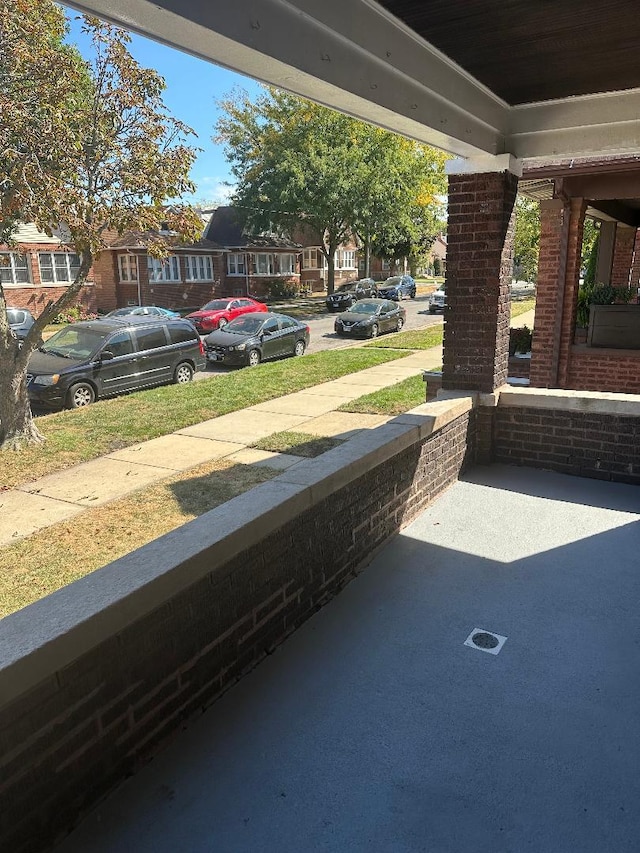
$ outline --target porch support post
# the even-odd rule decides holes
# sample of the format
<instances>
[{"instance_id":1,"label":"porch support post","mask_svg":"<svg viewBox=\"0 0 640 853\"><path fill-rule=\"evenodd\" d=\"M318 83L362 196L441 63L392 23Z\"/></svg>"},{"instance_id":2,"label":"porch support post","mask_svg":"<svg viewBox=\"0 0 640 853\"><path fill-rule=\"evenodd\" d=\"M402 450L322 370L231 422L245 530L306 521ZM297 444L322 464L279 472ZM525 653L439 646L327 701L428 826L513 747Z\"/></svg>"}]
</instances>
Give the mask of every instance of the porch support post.
<instances>
[{"instance_id":1,"label":"porch support post","mask_svg":"<svg viewBox=\"0 0 640 853\"><path fill-rule=\"evenodd\" d=\"M611 286L621 288L628 288L630 284L633 261L635 236L636 236L636 228L617 222L616 234L611 275Z\"/></svg>"},{"instance_id":2,"label":"porch support post","mask_svg":"<svg viewBox=\"0 0 640 853\"><path fill-rule=\"evenodd\" d=\"M560 344L558 366L558 387L565 388L567 381L570 363L571 349L574 342L576 321L584 221L587 205L587 200L580 198L572 198L570 202L569 211L570 216L564 291L562 307L562 318L560 330Z\"/></svg>"},{"instance_id":3,"label":"porch support post","mask_svg":"<svg viewBox=\"0 0 640 853\"><path fill-rule=\"evenodd\" d=\"M632 301L636 301L637 295L640 295L640 229L636 230L630 282L630 286L635 292Z\"/></svg>"},{"instance_id":4,"label":"porch support post","mask_svg":"<svg viewBox=\"0 0 640 853\"><path fill-rule=\"evenodd\" d=\"M514 206L521 166L510 154L469 161L455 160L446 165L449 178L448 238L446 283L447 297L442 386L443 390L464 390L490 393L507 381L510 309L510 290L513 268Z\"/></svg>"},{"instance_id":5,"label":"porch support post","mask_svg":"<svg viewBox=\"0 0 640 853\"><path fill-rule=\"evenodd\" d=\"M609 285L611 282L611 276L613 260L614 248L616 240L616 230L617 222L608 220L601 223L598 242L598 254L596 268L596 285Z\"/></svg>"},{"instance_id":6,"label":"porch support post","mask_svg":"<svg viewBox=\"0 0 640 853\"><path fill-rule=\"evenodd\" d=\"M570 215L570 211L562 198L540 201L540 235L536 297L535 317L530 370L530 385L538 387L549 388L556 387L557 383L560 343L560 335L567 260Z\"/></svg>"}]
</instances>

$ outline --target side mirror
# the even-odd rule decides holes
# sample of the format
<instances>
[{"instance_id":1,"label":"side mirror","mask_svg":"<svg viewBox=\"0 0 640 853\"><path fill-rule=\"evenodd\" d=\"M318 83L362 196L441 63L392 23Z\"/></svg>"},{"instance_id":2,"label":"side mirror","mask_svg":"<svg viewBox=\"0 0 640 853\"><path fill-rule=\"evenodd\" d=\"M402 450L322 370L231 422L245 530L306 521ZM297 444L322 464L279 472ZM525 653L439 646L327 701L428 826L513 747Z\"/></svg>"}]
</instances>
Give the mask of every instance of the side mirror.
<instances>
[{"instance_id":1,"label":"side mirror","mask_svg":"<svg viewBox=\"0 0 640 853\"><path fill-rule=\"evenodd\" d=\"M99 360L102 361L108 361L114 359L114 353L108 350L105 350L100 353Z\"/></svg>"}]
</instances>

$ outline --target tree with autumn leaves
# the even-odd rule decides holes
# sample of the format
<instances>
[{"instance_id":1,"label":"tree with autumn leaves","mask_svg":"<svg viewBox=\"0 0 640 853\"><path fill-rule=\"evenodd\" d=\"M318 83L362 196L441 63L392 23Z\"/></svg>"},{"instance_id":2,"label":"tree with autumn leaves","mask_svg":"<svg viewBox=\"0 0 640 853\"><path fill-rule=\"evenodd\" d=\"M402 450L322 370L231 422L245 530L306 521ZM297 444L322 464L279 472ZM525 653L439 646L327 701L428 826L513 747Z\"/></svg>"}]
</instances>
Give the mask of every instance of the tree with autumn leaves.
<instances>
[{"instance_id":1,"label":"tree with autumn leaves","mask_svg":"<svg viewBox=\"0 0 640 853\"><path fill-rule=\"evenodd\" d=\"M303 232L314 235L327 262L328 293L334 289L334 256L338 247L353 235L359 238L367 259L372 249L382 257L416 257L431 245L443 225L444 205L441 198L446 192L444 165L446 154L283 91L267 88L253 102L245 91L236 91L219 103L223 113L216 126L215 141L223 143L236 183L233 201L244 213L249 226L258 230L274 230L293 235Z\"/></svg>"},{"instance_id":2,"label":"tree with autumn leaves","mask_svg":"<svg viewBox=\"0 0 640 853\"><path fill-rule=\"evenodd\" d=\"M44 232L62 231L66 243L80 258L79 274L60 299L44 308L20 349L8 326L5 294L0 281L0 450L14 449L43 439L32 419L26 385L27 360L41 340L42 330L61 310L73 302L86 281L93 261L105 246L105 234L129 230L155 230L161 222L188 241L199 237L200 222L191 206L165 203L195 189L188 178L196 150L187 142L194 131L168 113L162 99L164 81L155 71L143 68L130 56L128 33L94 18L84 17L82 26L92 45L92 61L84 61L76 50L63 42L68 26L62 10L49 0L4 0L0 13L0 241L11 247L18 222L33 222ZM167 249L160 242L150 250L160 254Z\"/></svg>"}]
</instances>

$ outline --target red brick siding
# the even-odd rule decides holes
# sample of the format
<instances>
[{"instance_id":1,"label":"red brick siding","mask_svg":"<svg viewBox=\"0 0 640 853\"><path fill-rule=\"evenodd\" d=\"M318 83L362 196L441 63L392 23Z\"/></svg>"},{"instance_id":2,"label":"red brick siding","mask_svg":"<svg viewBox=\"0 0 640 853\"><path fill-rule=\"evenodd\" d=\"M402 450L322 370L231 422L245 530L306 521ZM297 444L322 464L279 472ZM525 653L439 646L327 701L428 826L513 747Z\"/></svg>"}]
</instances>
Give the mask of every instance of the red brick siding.
<instances>
[{"instance_id":1,"label":"red brick siding","mask_svg":"<svg viewBox=\"0 0 640 853\"><path fill-rule=\"evenodd\" d=\"M449 176L447 281L448 307L445 315L443 388L491 392L506 381L509 342L510 288L513 266L514 205L517 188L517 178L509 172Z\"/></svg>"},{"instance_id":2,"label":"red brick siding","mask_svg":"<svg viewBox=\"0 0 640 853\"><path fill-rule=\"evenodd\" d=\"M640 285L640 228L636 232L630 280L630 285L636 292Z\"/></svg>"},{"instance_id":3,"label":"red brick siding","mask_svg":"<svg viewBox=\"0 0 640 853\"><path fill-rule=\"evenodd\" d=\"M553 470L569 474L640 484L640 418L627 417L571 411L548 410L498 406L495 411L493 430L493 459L499 462Z\"/></svg>"},{"instance_id":4,"label":"red brick siding","mask_svg":"<svg viewBox=\"0 0 640 853\"><path fill-rule=\"evenodd\" d=\"M455 480L473 451L473 420L465 414L428 438L408 448L320 502L199 581L76 661L0 712L0 814L12 816L0 829L0 848L15 853L34 853L65 832L94 802L146 758L188 718L200 712L344 587L387 539L417 515L434 498Z\"/></svg>"},{"instance_id":5,"label":"red brick siding","mask_svg":"<svg viewBox=\"0 0 640 853\"><path fill-rule=\"evenodd\" d=\"M577 311L577 300L578 296L584 221L587 203L584 199L572 198L570 202L570 213L565 282L562 310L562 320L560 328L560 341L558 371L558 387L566 387L570 349L573 344L575 331Z\"/></svg>"},{"instance_id":6,"label":"red brick siding","mask_svg":"<svg viewBox=\"0 0 640 853\"><path fill-rule=\"evenodd\" d=\"M611 277L611 285L615 287L628 288L630 280L636 232L635 229L618 223L616 230L616 234Z\"/></svg>"},{"instance_id":7,"label":"red brick siding","mask_svg":"<svg viewBox=\"0 0 640 853\"><path fill-rule=\"evenodd\" d=\"M577 390L601 391L640 394L640 351L621 350L615 351L575 346L571 349L569 368L565 387Z\"/></svg>"},{"instance_id":8,"label":"red brick siding","mask_svg":"<svg viewBox=\"0 0 640 853\"><path fill-rule=\"evenodd\" d=\"M559 198L540 202L540 235L535 314L535 333L533 337L530 377L531 384L537 387L554 387L557 381L562 313L562 302L566 273L566 261L569 231L570 212Z\"/></svg>"}]
</instances>

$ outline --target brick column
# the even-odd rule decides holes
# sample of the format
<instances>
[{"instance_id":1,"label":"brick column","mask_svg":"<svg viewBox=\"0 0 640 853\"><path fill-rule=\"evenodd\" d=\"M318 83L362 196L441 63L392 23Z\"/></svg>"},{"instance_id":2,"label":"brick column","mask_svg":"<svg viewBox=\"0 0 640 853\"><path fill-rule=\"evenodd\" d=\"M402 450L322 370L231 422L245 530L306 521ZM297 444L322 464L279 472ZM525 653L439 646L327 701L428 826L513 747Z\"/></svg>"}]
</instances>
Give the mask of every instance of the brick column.
<instances>
[{"instance_id":1,"label":"brick column","mask_svg":"<svg viewBox=\"0 0 640 853\"><path fill-rule=\"evenodd\" d=\"M617 225L611 276L611 283L612 287L627 288L630 284L631 272L634 259L634 247L636 235L636 228L619 223Z\"/></svg>"},{"instance_id":2,"label":"brick column","mask_svg":"<svg viewBox=\"0 0 640 853\"><path fill-rule=\"evenodd\" d=\"M557 385L563 298L565 282L570 216L570 211L562 199L552 199L540 202L540 236L537 280L536 284L535 331L533 338L530 371L530 382L531 386L550 388Z\"/></svg>"},{"instance_id":3,"label":"brick column","mask_svg":"<svg viewBox=\"0 0 640 853\"><path fill-rule=\"evenodd\" d=\"M514 208L518 179L511 171L488 171L468 174L449 174L449 187L447 270L446 278L447 300L442 388L449 389L490 392L507 381L510 308L510 289L513 267Z\"/></svg>"},{"instance_id":4,"label":"brick column","mask_svg":"<svg viewBox=\"0 0 640 853\"><path fill-rule=\"evenodd\" d=\"M560 339L558 369L558 387L565 389L569 370L571 346L574 342L576 321L584 221L587 204L586 200L579 198L571 198L569 209L569 231L567 243L567 252L564 294L562 305L562 319L560 329Z\"/></svg>"},{"instance_id":5,"label":"brick column","mask_svg":"<svg viewBox=\"0 0 640 853\"><path fill-rule=\"evenodd\" d=\"M633 302L640 301L636 299L636 294L640 286L640 229L636 230L632 265L630 281L630 285L634 291Z\"/></svg>"}]
</instances>

